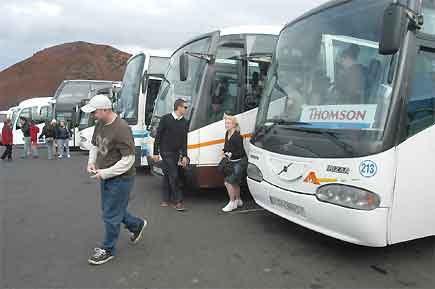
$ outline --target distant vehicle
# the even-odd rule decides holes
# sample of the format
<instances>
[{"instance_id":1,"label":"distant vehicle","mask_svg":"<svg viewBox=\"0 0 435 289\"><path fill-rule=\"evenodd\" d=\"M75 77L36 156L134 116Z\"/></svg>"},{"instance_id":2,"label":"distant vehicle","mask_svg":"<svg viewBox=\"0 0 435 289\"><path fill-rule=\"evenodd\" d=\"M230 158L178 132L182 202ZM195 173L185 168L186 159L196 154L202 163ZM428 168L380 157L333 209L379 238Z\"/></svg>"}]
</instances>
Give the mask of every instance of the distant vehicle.
<instances>
[{"instance_id":1,"label":"distant vehicle","mask_svg":"<svg viewBox=\"0 0 435 289\"><path fill-rule=\"evenodd\" d=\"M14 144L17 145L24 145L23 133L19 124L20 117L25 117L26 119L35 121L35 122L40 129L38 136L38 142L39 140L39 136L42 132L42 128L45 126L45 122L52 120L52 97L38 97L22 101L18 106L8 112L12 115Z\"/></svg>"},{"instance_id":2,"label":"distant vehicle","mask_svg":"<svg viewBox=\"0 0 435 289\"><path fill-rule=\"evenodd\" d=\"M188 102L189 110L186 116L189 120L188 153L191 161L192 173L188 183L193 187L216 187L223 186L223 178L217 169L220 153L223 147L225 131L223 117L225 113L237 116L240 122L243 138L249 139L254 127L257 108L263 91L267 73L277 41L280 27L260 26L244 26L246 27L227 28L199 36L187 42L178 48L173 54L156 102L150 127L153 138L162 116L173 111L173 104L177 98L183 98ZM161 168L157 165L152 167L155 173L162 174ZM150 142L150 151L152 151L152 142Z\"/></svg>"},{"instance_id":3,"label":"distant vehicle","mask_svg":"<svg viewBox=\"0 0 435 289\"><path fill-rule=\"evenodd\" d=\"M432 191L435 184L435 75L435 6L434 1L419 0L399 1L375 0L330 1L291 22L281 31L263 97L256 120L256 129L249 145L248 185L251 193L258 204L269 211L304 227L347 242L366 246L381 247L406 241L435 235L435 196Z\"/></svg>"},{"instance_id":4,"label":"distant vehicle","mask_svg":"<svg viewBox=\"0 0 435 289\"><path fill-rule=\"evenodd\" d=\"M95 95L95 91L106 88L112 87L115 82L114 81L98 80L64 80L57 89L53 99L53 104L54 118L58 121L65 121L72 134L69 146L74 149L79 147L80 139L78 125L79 127L80 115L81 115L80 106L83 100L88 99L91 95Z\"/></svg>"},{"instance_id":5,"label":"distant vehicle","mask_svg":"<svg viewBox=\"0 0 435 289\"><path fill-rule=\"evenodd\" d=\"M169 62L169 57L163 56L152 55L146 52L142 52L135 55L130 58L127 64L120 89L118 93L112 93L114 96L114 110L122 118L127 121L132 130L135 141L136 149L136 166L147 166L148 162L150 137L147 127L150 123L155 100L157 96L164 74L167 69ZM81 148L87 150L92 145L90 144L94 129L94 124L91 118L89 122L89 116L85 116L81 119L80 132L80 140Z\"/></svg>"}]
</instances>

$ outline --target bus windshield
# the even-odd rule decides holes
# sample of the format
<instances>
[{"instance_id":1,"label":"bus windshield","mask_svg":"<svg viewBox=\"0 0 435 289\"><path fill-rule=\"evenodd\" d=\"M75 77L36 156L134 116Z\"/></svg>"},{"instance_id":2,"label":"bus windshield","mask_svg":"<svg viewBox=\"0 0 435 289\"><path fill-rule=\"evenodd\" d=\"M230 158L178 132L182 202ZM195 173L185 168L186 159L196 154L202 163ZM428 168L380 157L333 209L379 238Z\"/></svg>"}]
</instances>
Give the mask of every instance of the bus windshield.
<instances>
[{"instance_id":1,"label":"bus windshield","mask_svg":"<svg viewBox=\"0 0 435 289\"><path fill-rule=\"evenodd\" d=\"M194 103L193 97L197 94L203 74L206 61L193 57L189 57L189 75L187 81L180 81L179 64L179 56L187 52L196 53L208 53L212 39L209 37L198 40L187 45L180 49L171 57L168 70L157 97L154 112L154 116L160 117L169 112L173 111L173 104L177 98L184 98L189 104Z\"/></svg>"},{"instance_id":2,"label":"bus windshield","mask_svg":"<svg viewBox=\"0 0 435 289\"><path fill-rule=\"evenodd\" d=\"M122 83L122 87L119 98L118 102L118 106L115 110L119 113L120 117L124 119L129 122L136 122L138 117L138 105L140 90L141 81L143 77L145 60L146 55L142 53L137 55L132 59L128 62L123 78Z\"/></svg>"},{"instance_id":3,"label":"bus windshield","mask_svg":"<svg viewBox=\"0 0 435 289\"><path fill-rule=\"evenodd\" d=\"M393 61L390 56L379 55L378 50L381 24L383 12L390 1L371 0L367 1L353 1L324 10L290 25L283 30L278 41L276 53L260 107L256 125L258 134L254 141L258 145L276 153L307 157L352 157L373 153L381 147L383 133L391 101L391 87L388 80ZM272 129L284 132L271 134Z\"/></svg>"}]
</instances>

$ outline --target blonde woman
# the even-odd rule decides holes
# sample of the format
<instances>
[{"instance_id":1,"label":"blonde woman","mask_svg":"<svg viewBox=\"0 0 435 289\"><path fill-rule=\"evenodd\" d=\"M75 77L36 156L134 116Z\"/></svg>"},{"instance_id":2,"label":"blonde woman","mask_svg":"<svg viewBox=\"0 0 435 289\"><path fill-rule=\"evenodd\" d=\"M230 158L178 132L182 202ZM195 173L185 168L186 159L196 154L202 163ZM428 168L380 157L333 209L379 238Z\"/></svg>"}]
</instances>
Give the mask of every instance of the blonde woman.
<instances>
[{"instance_id":1,"label":"blonde woman","mask_svg":"<svg viewBox=\"0 0 435 289\"><path fill-rule=\"evenodd\" d=\"M233 116L225 115L224 117L226 130L224 147L221 154L221 158L228 157L231 164L231 174L225 175L225 185L230 199L228 204L222 210L225 212L229 212L243 206L243 203L240 196L240 187L244 173L246 160L246 154L243 145L243 139L240 133L240 127L237 118Z\"/></svg>"}]
</instances>

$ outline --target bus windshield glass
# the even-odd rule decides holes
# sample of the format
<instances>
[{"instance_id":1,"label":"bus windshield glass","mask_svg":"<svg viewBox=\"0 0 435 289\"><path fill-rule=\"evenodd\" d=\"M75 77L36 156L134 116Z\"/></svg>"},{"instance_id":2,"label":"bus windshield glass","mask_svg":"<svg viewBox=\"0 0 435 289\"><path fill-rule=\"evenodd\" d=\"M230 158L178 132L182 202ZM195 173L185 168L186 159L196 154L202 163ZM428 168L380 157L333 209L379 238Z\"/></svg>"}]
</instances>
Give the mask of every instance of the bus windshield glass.
<instances>
[{"instance_id":1,"label":"bus windshield glass","mask_svg":"<svg viewBox=\"0 0 435 289\"><path fill-rule=\"evenodd\" d=\"M132 123L136 122L138 117L138 104L140 91L140 87L143 76L144 70L145 54L141 53L131 59L127 65L122 82L122 88L119 95L118 106L115 110L119 113L120 117L126 120L127 122Z\"/></svg>"},{"instance_id":2,"label":"bus windshield glass","mask_svg":"<svg viewBox=\"0 0 435 289\"><path fill-rule=\"evenodd\" d=\"M392 65L391 57L380 55L378 50L383 11L390 1L371 0L367 1L351 1L319 12L290 25L283 30L278 41L275 57L268 80L257 119L257 145L278 153L306 157L352 157L372 153L381 147L383 133L391 101L391 87L388 81L388 75ZM282 130L286 133L270 134L272 130Z\"/></svg>"},{"instance_id":3,"label":"bus windshield glass","mask_svg":"<svg viewBox=\"0 0 435 289\"><path fill-rule=\"evenodd\" d=\"M209 50L211 42L211 38L210 37L204 38L191 43L178 50L171 58L165 78L160 88L156 101L154 113L154 116L160 117L173 111L173 104L177 98L184 98L189 104L194 103L193 97L197 94L204 71L204 67L207 61L194 57L189 57L189 73L187 81L180 81L179 62L179 56L187 52L206 54Z\"/></svg>"}]
</instances>

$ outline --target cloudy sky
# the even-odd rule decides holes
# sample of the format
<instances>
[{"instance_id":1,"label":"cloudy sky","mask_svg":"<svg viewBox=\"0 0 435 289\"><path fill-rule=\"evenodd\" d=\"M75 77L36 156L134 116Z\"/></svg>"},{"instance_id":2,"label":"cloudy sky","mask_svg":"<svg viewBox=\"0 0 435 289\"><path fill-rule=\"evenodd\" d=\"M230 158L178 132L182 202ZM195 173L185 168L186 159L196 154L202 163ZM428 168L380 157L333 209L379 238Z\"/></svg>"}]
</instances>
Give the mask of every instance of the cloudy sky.
<instances>
[{"instance_id":1,"label":"cloudy sky","mask_svg":"<svg viewBox=\"0 0 435 289\"><path fill-rule=\"evenodd\" d=\"M2 15L0 19L0 71L16 63L29 57L34 53L52 45L81 40L95 43L112 45L119 49L132 53L142 49L170 51L193 36L223 27L243 25L276 25L280 26L309 9L327 1L325 0L166 0L10 0L0 0L0 9Z\"/></svg>"}]
</instances>

